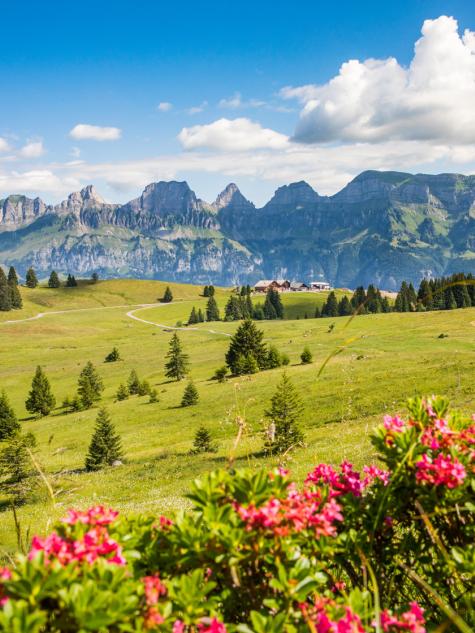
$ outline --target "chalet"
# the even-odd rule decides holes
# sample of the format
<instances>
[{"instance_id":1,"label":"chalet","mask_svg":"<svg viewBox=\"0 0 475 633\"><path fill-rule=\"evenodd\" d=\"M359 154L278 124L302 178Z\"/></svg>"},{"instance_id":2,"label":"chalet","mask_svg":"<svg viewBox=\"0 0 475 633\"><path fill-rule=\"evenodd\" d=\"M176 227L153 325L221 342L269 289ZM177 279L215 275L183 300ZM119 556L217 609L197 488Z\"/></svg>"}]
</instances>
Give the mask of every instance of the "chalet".
<instances>
[{"instance_id":1,"label":"chalet","mask_svg":"<svg viewBox=\"0 0 475 633\"><path fill-rule=\"evenodd\" d=\"M331 289L331 287L329 283L324 281L317 281L315 282L311 282L310 287L311 291L327 291Z\"/></svg>"},{"instance_id":2,"label":"chalet","mask_svg":"<svg viewBox=\"0 0 475 633\"><path fill-rule=\"evenodd\" d=\"M254 287L255 292L265 293L271 288L272 288L280 292L286 291L290 289L290 281L282 279L278 279L276 280L261 280L256 283Z\"/></svg>"},{"instance_id":3,"label":"chalet","mask_svg":"<svg viewBox=\"0 0 475 633\"><path fill-rule=\"evenodd\" d=\"M307 291L309 290L309 286L306 284L302 282L292 282L290 285L290 290L294 292L298 292Z\"/></svg>"}]
</instances>

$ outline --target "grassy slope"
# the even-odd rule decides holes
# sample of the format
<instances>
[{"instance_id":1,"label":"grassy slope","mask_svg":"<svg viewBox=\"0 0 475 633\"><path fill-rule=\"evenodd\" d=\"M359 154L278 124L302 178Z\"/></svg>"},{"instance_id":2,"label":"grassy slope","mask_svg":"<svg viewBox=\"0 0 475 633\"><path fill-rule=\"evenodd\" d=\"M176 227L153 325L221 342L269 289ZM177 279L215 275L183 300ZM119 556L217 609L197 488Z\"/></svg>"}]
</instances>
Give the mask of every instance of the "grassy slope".
<instances>
[{"instance_id":1,"label":"grassy slope","mask_svg":"<svg viewBox=\"0 0 475 633\"><path fill-rule=\"evenodd\" d=\"M161 511L184 505L182 494L193 476L227 462L236 431L235 414L245 413L248 433L236 452L240 463L259 464L263 413L282 371L276 370L219 384L209 380L215 368L222 366L229 339L206 331L210 327L218 332L233 333L237 323L200 324L199 331L185 331L180 335L191 360L192 374L201 395L199 406L183 409L178 407L185 384L167 382L162 369L171 333L130 319L126 315L130 308L116 308L52 315L36 321L0 326L0 386L5 388L26 429L34 431L38 439L38 458L56 487L62 490L54 509L38 485L36 500L19 511L23 527L44 532L51 517L63 513L66 506L102 502L111 504L124 511ZM259 323L267 339L289 354L292 363L288 370L305 403L304 427L308 446L291 457L291 466L300 476L317 460L337 462L346 457L360 465L373 455L367 436L383 413L401 410L406 397L418 393L444 393L466 411L473 409L475 374L475 308L450 312L360 316L349 322L344 318ZM121 435L128 460L125 466L88 475L81 470L97 410L65 415L59 410L43 420L28 419L24 404L35 365L41 363L49 376L59 404L66 395L73 395L79 370L89 358L99 367L105 383L104 400ZM33 315L40 311L151 303L163 294L164 282L112 281L74 289L24 291L25 310L8 314L8 319ZM135 312L146 320L172 325L187 318L192 305L204 307L206 300L199 297L199 287L171 284L177 302ZM118 383L125 381L132 367L159 390L160 402L151 406L145 397L113 402ZM211 428L219 445L219 453L209 456L188 456L194 432L202 422ZM324 295L296 294L283 296L289 314L313 313L315 304L324 300ZM7 548L15 547L11 512L0 515L0 543ZM319 368L327 356L350 338L352 342L329 362L320 378L316 377ZM103 358L117 344L125 360L114 364L103 364ZM308 344L316 357L313 365L299 365L299 353ZM228 291L218 290L217 299L223 307ZM437 339L440 332L449 333L449 338ZM328 323L335 323L334 332L328 333Z\"/></svg>"}]
</instances>

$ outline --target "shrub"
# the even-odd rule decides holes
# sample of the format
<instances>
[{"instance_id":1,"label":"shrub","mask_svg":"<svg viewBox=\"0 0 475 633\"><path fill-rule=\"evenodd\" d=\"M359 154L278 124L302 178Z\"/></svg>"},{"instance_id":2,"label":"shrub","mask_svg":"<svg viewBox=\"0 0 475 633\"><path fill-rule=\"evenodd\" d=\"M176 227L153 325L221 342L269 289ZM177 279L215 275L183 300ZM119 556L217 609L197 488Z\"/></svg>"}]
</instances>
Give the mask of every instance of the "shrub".
<instances>
[{"instance_id":1,"label":"shrub","mask_svg":"<svg viewBox=\"0 0 475 633\"><path fill-rule=\"evenodd\" d=\"M226 376L228 372L228 368L225 366L219 367L221 368L216 369L212 379L216 380L221 383L225 382Z\"/></svg>"},{"instance_id":2,"label":"shrub","mask_svg":"<svg viewBox=\"0 0 475 633\"><path fill-rule=\"evenodd\" d=\"M193 447L191 451L192 454L203 453L211 453L216 452L216 448L213 446L211 434L207 428L201 425L197 430L195 434L193 443Z\"/></svg>"},{"instance_id":3,"label":"shrub","mask_svg":"<svg viewBox=\"0 0 475 633\"><path fill-rule=\"evenodd\" d=\"M155 388L150 391L149 403L152 404L159 402L159 399L157 390Z\"/></svg>"},{"instance_id":4,"label":"shrub","mask_svg":"<svg viewBox=\"0 0 475 633\"><path fill-rule=\"evenodd\" d=\"M358 471L346 460L337 468L324 463L314 467L300 486L282 468L267 472L253 468L210 472L194 483L189 497L192 507L170 519L156 516L120 519L113 510L98 505L85 511L70 510L49 536L33 539L30 553L0 572L1 607L0 628L7 631L140 631L146 629L177 633L423 633L427 630L471 631L475 624L474 572L475 488L474 457L475 419L449 413L444 398L419 399L409 401L409 417L388 416L371 437L380 465L369 465Z\"/></svg>"},{"instance_id":5,"label":"shrub","mask_svg":"<svg viewBox=\"0 0 475 633\"><path fill-rule=\"evenodd\" d=\"M311 352L309 348L306 346L300 356L302 364L308 364L312 363L313 357Z\"/></svg>"},{"instance_id":6,"label":"shrub","mask_svg":"<svg viewBox=\"0 0 475 633\"><path fill-rule=\"evenodd\" d=\"M268 348L266 367L269 369L273 369L282 366L282 357L279 351L276 346L272 345Z\"/></svg>"},{"instance_id":7,"label":"shrub","mask_svg":"<svg viewBox=\"0 0 475 633\"><path fill-rule=\"evenodd\" d=\"M122 401L128 399L129 397L129 390L125 384L121 383L118 388L116 394L116 398L118 401Z\"/></svg>"},{"instance_id":8,"label":"shrub","mask_svg":"<svg viewBox=\"0 0 475 633\"><path fill-rule=\"evenodd\" d=\"M199 395L196 387L192 381L189 381L185 388L181 402L182 407L192 406L197 404L199 399Z\"/></svg>"},{"instance_id":9,"label":"shrub","mask_svg":"<svg viewBox=\"0 0 475 633\"><path fill-rule=\"evenodd\" d=\"M104 362L108 363L112 362L116 362L122 360L119 351L117 347L113 347L112 351L107 355Z\"/></svg>"}]
</instances>

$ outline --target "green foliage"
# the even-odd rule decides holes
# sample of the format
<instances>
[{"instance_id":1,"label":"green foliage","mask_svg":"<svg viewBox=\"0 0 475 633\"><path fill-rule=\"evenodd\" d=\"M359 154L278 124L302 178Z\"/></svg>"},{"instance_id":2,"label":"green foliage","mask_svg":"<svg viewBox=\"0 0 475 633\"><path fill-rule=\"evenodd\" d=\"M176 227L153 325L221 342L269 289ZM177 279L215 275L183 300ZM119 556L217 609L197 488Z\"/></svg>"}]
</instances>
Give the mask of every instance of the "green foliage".
<instances>
[{"instance_id":1,"label":"green foliage","mask_svg":"<svg viewBox=\"0 0 475 633\"><path fill-rule=\"evenodd\" d=\"M189 325L193 325L198 323L199 322L198 317L198 315L196 311L195 306L193 306L187 323Z\"/></svg>"},{"instance_id":2,"label":"green foliage","mask_svg":"<svg viewBox=\"0 0 475 633\"><path fill-rule=\"evenodd\" d=\"M270 288L266 294L266 298L263 309L264 315L266 319L282 319L284 316L284 310L280 295L278 291L272 288Z\"/></svg>"},{"instance_id":3,"label":"green foliage","mask_svg":"<svg viewBox=\"0 0 475 633\"><path fill-rule=\"evenodd\" d=\"M68 274L67 280L66 283L66 287L77 287L77 285L78 285L74 275Z\"/></svg>"},{"instance_id":4,"label":"green foliage","mask_svg":"<svg viewBox=\"0 0 475 633\"><path fill-rule=\"evenodd\" d=\"M122 360L120 353L117 347L114 346L112 350L105 358L104 362L108 363L115 362Z\"/></svg>"},{"instance_id":5,"label":"green foliage","mask_svg":"<svg viewBox=\"0 0 475 633\"><path fill-rule=\"evenodd\" d=\"M48 283L48 287L51 288L59 288L61 284L58 276L56 272L57 271L52 271L49 278Z\"/></svg>"},{"instance_id":6,"label":"green foliage","mask_svg":"<svg viewBox=\"0 0 475 633\"><path fill-rule=\"evenodd\" d=\"M93 272L92 276L91 277L91 281L94 285L95 284L99 281L99 276L97 272Z\"/></svg>"},{"instance_id":7,"label":"green foliage","mask_svg":"<svg viewBox=\"0 0 475 633\"><path fill-rule=\"evenodd\" d=\"M301 401L291 380L285 372L284 372L274 394L271 399L271 403L269 408L265 413L266 417L270 420L265 446L273 452L286 452L290 447L295 447L303 442L303 435L298 426L302 414L303 408Z\"/></svg>"},{"instance_id":8,"label":"green foliage","mask_svg":"<svg viewBox=\"0 0 475 633\"><path fill-rule=\"evenodd\" d=\"M279 351L275 345L270 345L268 349L266 368L272 369L282 366L282 359L281 355Z\"/></svg>"},{"instance_id":9,"label":"green foliage","mask_svg":"<svg viewBox=\"0 0 475 633\"><path fill-rule=\"evenodd\" d=\"M169 350L166 356L168 360L165 364L165 375L169 378L173 379L177 381L181 380L186 376L189 371L189 356L183 351L181 342L176 331L171 338L169 345Z\"/></svg>"},{"instance_id":10,"label":"green foliage","mask_svg":"<svg viewBox=\"0 0 475 633\"><path fill-rule=\"evenodd\" d=\"M8 311L12 309L11 298L11 294L10 287L8 283L7 278L1 266L0 267L0 311Z\"/></svg>"},{"instance_id":11,"label":"green foliage","mask_svg":"<svg viewBox=\"0 0 475 633\"><path fill-rule=\"evenodd\" d=\"M116 394L116 398L118 401L122 401L128 399L129 397L129 390L125 384L121 383L118 388Z\"/></svg>"},{"instance_id":12,"label":"green foliage","mask_svg":"<svg viewBox=\"0 0 475 633\"><path fill-rule=\"evenodd\" d=\"M220 321L220 315L217 303L214 296L210 296L207 303L206 312L206 321Z\"/></svg>"},{"instance_id":13,"label":"green foliage","mask_svg":"<svg viewBox=\"0 0 475 633\"><path fill-rule=\"evenodd\" d=\"M181 402L181 406L184 407L192 406L197 404L199 400L199 396L198 391L194 383L190 380L186 386L183 395Z\"/></svg>"},{"instance_id":14,"label":"green foliage","mask_svg":"<svg viewBox=\"0 0 475 633\"><path fill-rule=\"evenodd\" d=\"M194 437L193 443L193 447L191 451L192 454L207 453L212 453L216 452L216 448L212 445L212 437L210 432L205 426L200 426L197 430Z\"/></svg>"},{"instance_id":15,"label":"green foliage","mask_svg":"<svg viewBox=\"0 0 475 633\"><path fill-rule=\"evenodd\" d=\"M26 275L26 286L29 288L36 288L38 284L38 280L35 272L33 268L31 267L27 270Z\"/></svg>"},{"instance_id":16,"label":"green foliage","mask_svg":"<svg viewBox=\"0 0 475 633\"><path fill-rule=\"evenodd\" d=\"M0 491L10 496L12 503L16 505L24 502L29 491L31 491L31 484L29 481L32 463L28 450L33 449L36 445L36 439L32 433L23 434L18 432L10 436L6 441L0 451Z\"/></svg>"},{"instance_id":17,"label":"green foliage","mask_svg":"<svg viewBox=\"0 0 475 633\"><path fill-rule=\"evenodd\" d=\"M304 349L301 354L300 357L302 364L308 364L312 363L313 359L313 356L308 346L305 346Z\"/></svg>"},{"instance_id":18,"label":"green foliage","mask_svg":"<svg viewBox=\"0 0 475 633\"><path fill-rule=\"evenodd\" d=\"M116 461L120 461L123 456L120 437L116 432L111 420L110 416L106 408L101 408L98 413L94 430L89 447L85 462L85 466L88 471L98 470L107 466L112 466Z\"/></svg>"},{"instance_id":19,"label":"green foliage","mask_svg":"<svg viewBox=\"0 0 475 633\"><path fill-rule=\"evenodd\" d=\"M230 345L225 357L227 365L233 374L238 375L242 373L255 373L242 371L243 364L248 366L251 364L257 366L257 370L266 368L267 358L267 350L266 346L263 342L263 332L257 329L253 321L248 318L240 325L231 339Z\"/></svg>"},{"instance_id":20,"label":"green foliage","mask_svg":"<svg viewBox=\"0 0 475 633\"><path fill-rule=\"evenodd\" d=\"M25 406L28 412L42 416L48 415L55 406L56 400L52 392L50 384L47 377L40 366L37 366L35 374L33 378L31 387Z\"/></svg>"},{"instance_id":21,"label":"green foliage","mask_svg":"<svg viewBox=\"0 0 475 633\"><path fill-rule=\"evenodd\" d=\"M23 307L23 303L22 298L18 284L18 281L16 277L16 272L11 281L10 280L10 274L9 276L9 280L8 282L9 286L11 309L20 309Z\"/></svg>"},{"instance_id":22,"label":"green foliage","mask_svg":"<svg viewBox=\"0 0 475 633\"><path fill-rule=\"evenodd\" d=\"M149 399L149 404L159 403L159 398L157 388L156 390L155 388L150 390Z\"/></svg>"},{"instance_id":23,"label":"green foliage","mask_svg":"<svg viewBox=\"0 0 475 633\"><path fill-rule=\"evenodd\" d=\"M219 381L217 382L223 383L225 382L227 373L228 373L228 369L225 365L215 370L213 377L213 379Z\"/></svg>"},{"instance_id":24,"label":"green foliage","mask_svg":"<svg viewBox=\"0 0 475 633\"><path fill-rule=\"evenodd\" d=\"M204 315L202 309L201 311L201 307L198 311L198 322L201 323L205 321Z\"/></svg>"},{"instance_id":25,"label":"green foliage","mask_svg":"<svg viewBox=\"0 0 475 633\"><path fill-rule=\"evenodd\" d=\"M136 371L133 369L130 373L127 383L128 391L130 395L138 395L140 391L140 388L141 384Z\"/></svg>"},{"instance_id":26,"label":"green foliage","mask_svg":"<svg viewBox=\"0 0 475 633\"><path fill-rule=\"evenodd\" d=\"M326 301L322 308L321 313L322 317L333 317L338 316L338 302L334 291L331 291L328 296Z\"/></svg>"},{"instance_id":27,"label":"green foliage","mask_svg":"<svg viewBox=\"0 0 475 633\"><path fill-rule=\"evenodd\" d=\"M83 409L91 408L93 404L101 399L101 395L104 389L103 381L91 361L88 361L78 377L78 395Z\"/></svg>"},{"instance_id":28,"label":"green foliage","mask_svg":"<svg viewBox=\"0 0 475 633\"><path fill-rule=\"evenodd\" d=\"M161 301L163 303L169 303L173 301L173 296L171 290L169 286L167 286L164 293L163 297Z\"/></svg>"},{"instance_id":29,"label":"green foliage","mask_svg":"<svg viewBox=\"0 0 475 633\"><path fill-rule=\"evenodd\" d=\"M21 428L14 411L10 404L5 391L1 391L0 394L0 441L2 441L9 438L18 432Z\"/></svg>"}]
</instances>

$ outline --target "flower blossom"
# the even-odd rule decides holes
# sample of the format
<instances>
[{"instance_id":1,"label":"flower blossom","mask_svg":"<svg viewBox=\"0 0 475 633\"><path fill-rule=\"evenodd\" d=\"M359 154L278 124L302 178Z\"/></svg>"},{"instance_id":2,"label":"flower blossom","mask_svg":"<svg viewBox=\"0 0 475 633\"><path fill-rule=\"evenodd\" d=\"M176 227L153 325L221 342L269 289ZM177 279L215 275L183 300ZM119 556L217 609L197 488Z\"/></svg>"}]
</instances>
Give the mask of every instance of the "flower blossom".
<instances>
[{"instance_id":1,"label":"flower blossom","mask_svg":"<svg viewBox=\"0 0 475 633\"><path fill-rule=\"evenodd\" d=\"M80 511L73 509L68 510L67 515L62 520L63 523L71 525L80 524L95 526L103 526L111 524L117 517L119 513L110 508L106 508L103 506L99 505L90 508L85 511Z\"/></svg>"},{"instance_id":2,"label":"flower blossom","mask_svg":"<svg viewBox=\"0 0 475 633\"><path fill-rule=\"evenodd\" d=\"M361 496L364 487L360 477L360 473L354 470L352 464L345 460L340 464L341 474L334 470L333 467L327 464L319 464L307 477L305 481L306 484L312 483L319 484L319 483L328 484L330 488L330 498L344 494L350 493L357 497Z\"/></svg>"},{"instance_id":3,"label":"flower blossom","mask_svg":"<svg viewBox=\"0 0 475 633\"><path fill-rule=\"evenodd\" d=\"M380 620L382 629L385 633L395 631L408 631L411 633L425 633L425 620L423 615L424 611L418 604L417 602L411 602L409 611L403 613L398 617L391 614L386 610L381 613Z\"/></svg>"},{"instance_id":4,"label":"flower blossom","mask_svg":"<svg viewBox=\"0 0 475 633\"><path fill-rule=\"evenodd\" d=\"M366 476L363 481L363 487L366 488L371 485L378 480L382 482L384 486L388 486L390 475L389 471L381 469L374 465L369 466L364 466L363 471Z\"/></svg>"},{"instance_id":5,"label":"flower blossom","mask_svg":"<svg viewBox=\"0 0 475 633\"><path fill-rule=\"evenodd\" d=\"M9 600L8 596L4 596L3 584L1 581L8 580L10 580L12 576L10 569L6 567L0 567L0 602L0 606L2 606Z\"/></svg>"},{"instance_id":6,"label":"flower blossom","mask_svg":"<svg viewBox=\"0 0 475 633\"><path fill-rule=\"evenodd\" d=\"M460 463L456 457L452 458L452 456L439 453L433 461L427 453L423 453L422 457L416 464L416 481L419 483L427 483L437 486L444 485L451 489L455 488L463 484L466 474L465 467Z\"/></svg>"},{"instance_id":7,"label":"flower blossom","mask_svg":"<svg viewBox=\"0 0 475 633\"><path fill-rule=\"evenodd\" d=\"M224 624L222 623L214 617L208 622L202 622L198 624L198 633L227 633L227 630Z\"/></svg>"}]
</instances>

